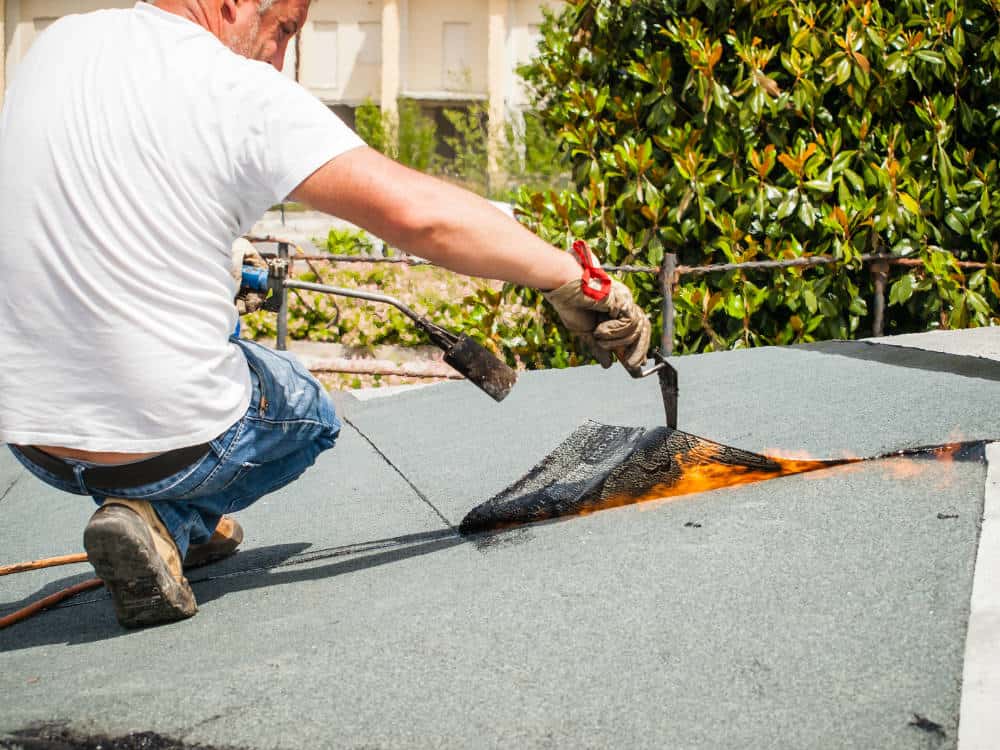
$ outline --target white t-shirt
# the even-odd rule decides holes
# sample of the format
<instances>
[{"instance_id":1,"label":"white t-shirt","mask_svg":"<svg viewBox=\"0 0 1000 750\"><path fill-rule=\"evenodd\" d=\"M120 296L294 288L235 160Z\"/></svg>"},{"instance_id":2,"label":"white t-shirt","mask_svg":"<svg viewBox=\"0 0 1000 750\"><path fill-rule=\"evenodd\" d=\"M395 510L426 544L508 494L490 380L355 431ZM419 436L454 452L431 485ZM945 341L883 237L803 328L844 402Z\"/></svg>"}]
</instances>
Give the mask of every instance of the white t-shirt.
<instances>
[{"instance_id":1,"label":"white t-shirt","mask_svg":"<svg viewBox=\"0 0 1000 750\"><path fill-rule=\"evenodd\" d=\"M104 10L60 19L36 40L7 91L0 125L0 442L60 446L93 451L155 452L193 445L216 437L242 416L251 397L248 369L240 349L227 340L236 323L230 251L231 242L324 163L364 143L318 100L267 64L239 57L197 24L140 1L133 9Z\"/></svg>"}]
</instances>

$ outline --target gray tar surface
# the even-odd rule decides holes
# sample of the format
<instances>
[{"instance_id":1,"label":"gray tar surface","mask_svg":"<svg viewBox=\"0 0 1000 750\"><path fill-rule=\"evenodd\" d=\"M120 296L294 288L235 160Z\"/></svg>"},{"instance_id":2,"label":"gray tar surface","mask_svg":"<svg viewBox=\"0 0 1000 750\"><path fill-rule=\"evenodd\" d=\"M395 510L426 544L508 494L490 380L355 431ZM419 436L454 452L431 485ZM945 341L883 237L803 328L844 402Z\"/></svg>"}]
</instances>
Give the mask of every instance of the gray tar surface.
<instances>
[{"instance_id":1,"label":"gray tar surface","mask_svg":"<svg viewBox=\"0 0 1000 750\"><path fill-rule=\"evenodd\" d=\"M0 737L40 722L64 722L82 737L154 732L183 744L253 748L548 747L587 748L948 748L956 745L964 644L985 477L983 463L895 459L836 469L538 525L491 537L464 539L453 532L467 511L518 479L587 418L615 425L660 426L663 412L656 382L633 381L618 367L524 374L508 400L498 405L467 383L445 384L382 400L339 399L347 420L339 444L297 483L261 501L239 517L248 535L238 556L190 575L202 610L190 621L138 632L120 630L104 592L90 593L0 634ZM959 440L1000 438L1000 364L963 354L938 354L877 344L845 343L680 357L680 429L729 445L773 455L837 458ZM0 455L0 564L79 551L90 500L61 494L35 481L5 452ZM0 614L93 574L82 565L0 578Z\"/></svg>"}]
</instances>

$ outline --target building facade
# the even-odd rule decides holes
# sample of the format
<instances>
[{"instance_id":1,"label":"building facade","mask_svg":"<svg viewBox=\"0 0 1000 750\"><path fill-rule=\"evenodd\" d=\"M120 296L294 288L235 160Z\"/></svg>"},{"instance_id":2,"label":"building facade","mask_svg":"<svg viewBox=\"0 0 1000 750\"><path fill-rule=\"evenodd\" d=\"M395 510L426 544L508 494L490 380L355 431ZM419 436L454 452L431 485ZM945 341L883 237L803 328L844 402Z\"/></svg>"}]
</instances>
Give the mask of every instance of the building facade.
<instances>
[{"instance_id":1,"label":"building facade","mask_svg":"<svg viewBox=\"0 0 1000 750\"><path fill-rule=\"evenodd\" d=\"M529 59L537 47L544 6L555 8L560 0L313 0L307 23L289 49L285 70L330 106L343 110L370 100L393 112L399 98L410 98L427 105L487 103L492 124L499 123L525 106L526 98L515 71L518 65ZM0 95L37 35L60 16L109 7L131 7L131 0L0 0Z\"/></svg>"}]
</instances>

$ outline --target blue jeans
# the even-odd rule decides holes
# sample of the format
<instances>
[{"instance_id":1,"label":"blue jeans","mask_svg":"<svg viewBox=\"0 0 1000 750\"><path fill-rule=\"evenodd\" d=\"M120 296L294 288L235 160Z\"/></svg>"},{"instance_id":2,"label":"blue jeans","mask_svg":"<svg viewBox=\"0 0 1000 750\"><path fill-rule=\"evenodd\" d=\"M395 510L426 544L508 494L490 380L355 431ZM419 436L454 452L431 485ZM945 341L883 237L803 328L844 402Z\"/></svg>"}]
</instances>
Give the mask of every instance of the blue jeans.
<instances>
[{"instance_id":1,"label":"blue jeans","mask_svg":"<svg viewBox=\"0 0 1000 750\"><path fill-rule=\"evenodd\" d=\"M51 486L74 494L91 495L99 505L109 496L150 501L172 535L183 558L192 543L203 543L211 537L222 515L244 509L263 496L284 486L300 476L315 460L320 453L334 445L341 426L331 400L322 385L293 357L249 341L234 339L244 352L250 371L253 390L250 404L243 417L210 443L210 451L194 464L161 481L133 488L88 487L81 474L89 464L82 461L67 460L76 468L76 482L62 480L30 461L15 448L10 449L28 471Z\"/></svg>"}]
</instances>

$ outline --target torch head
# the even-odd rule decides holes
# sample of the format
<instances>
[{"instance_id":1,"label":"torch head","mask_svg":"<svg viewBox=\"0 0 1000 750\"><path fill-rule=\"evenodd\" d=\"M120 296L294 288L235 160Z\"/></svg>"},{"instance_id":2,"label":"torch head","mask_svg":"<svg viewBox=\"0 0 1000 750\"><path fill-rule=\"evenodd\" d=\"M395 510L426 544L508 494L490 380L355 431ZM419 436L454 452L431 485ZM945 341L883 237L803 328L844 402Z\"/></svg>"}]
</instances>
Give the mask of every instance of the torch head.
<instances>
[{"instance_id":1,"label":"torch head","mask_svg":"<svg viewBox=\"0 0 1000 750\"><path fill-rule=\"evenodd\" d=\"M477 342L466 335L460 335L445 351L444 361L464 376L471 382L492 397L495 401L500 402L508 395L516 382L517 376L515 371Z\"/></svg>"}]
</instances>

